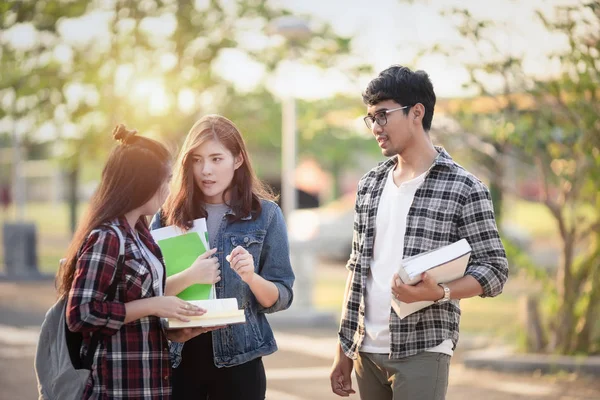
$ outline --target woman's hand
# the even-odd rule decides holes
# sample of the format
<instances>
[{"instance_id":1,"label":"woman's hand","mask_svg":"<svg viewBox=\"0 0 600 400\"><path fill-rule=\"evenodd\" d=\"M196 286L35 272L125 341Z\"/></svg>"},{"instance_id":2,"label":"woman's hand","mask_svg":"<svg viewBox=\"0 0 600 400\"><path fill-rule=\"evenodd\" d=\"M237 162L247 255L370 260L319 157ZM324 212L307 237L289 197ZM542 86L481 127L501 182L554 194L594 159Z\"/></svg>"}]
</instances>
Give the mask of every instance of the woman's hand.
<instances>
[{"instance_id":1,"label":"woman's hand","mask_svg":"<svg viewBox=\"0 0 600 400\"><path fill-rule=\"evenodd\" d=\"M146 300L151 301L150 309L151 307L151 315L163 318L174 318L184 322L188 322L191 320L187 317L194 316L199 316L205 314L207 311L190 303L180 299L175 296L155 296Z\"/></svg>"},{"instance_id":2,"label":"woman's hand","mask_svg":"<svg viewBox=\"0 0 600 400\"><path fill-rule=\"evenodd\" d=\"M255 274L254 269L254 261L252 256L244 247L238 246L225 258L230 264L231 268L238 274L243 281L249 285L252 283Z\"/></svg>"},{"instance_id":3,"label":"woman's hand","mask_svg":"<svg viewBox=\"0 0 600 400\"><path fill-rule=\"evenodd\" d=\"M185 272L188 279L194 283L201 284L213 284L221 280L220 276L221 272L219 268L218 258L212 257L218 249L213 248L200 255L194 262Z\"/></svg>"}]
</instances>

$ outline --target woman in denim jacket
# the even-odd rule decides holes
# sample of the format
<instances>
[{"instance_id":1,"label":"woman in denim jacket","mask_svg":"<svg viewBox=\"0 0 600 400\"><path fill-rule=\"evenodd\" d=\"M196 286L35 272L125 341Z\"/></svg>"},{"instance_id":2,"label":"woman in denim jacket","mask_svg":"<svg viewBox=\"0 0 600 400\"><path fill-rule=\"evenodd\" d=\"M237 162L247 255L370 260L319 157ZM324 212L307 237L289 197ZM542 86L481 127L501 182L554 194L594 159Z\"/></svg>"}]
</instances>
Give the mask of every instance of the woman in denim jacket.
<instances>
[{"instance_id":1,"label":"woman in denim jacket","mask_svg":"<svg viewBox=\"0 0 600 400\"><path fill-rule=\"evenodd\" d=\"M266 380L262 357L277 351L274 336L265 314L288 309L293 299L292 288L294 277L290 262L287 232L281 209L272 201L273 196L256 177L253 171L243 138L234 124L222 116L208 115L196 122L187 136L175 168L174 188L161 213L156 215L151 225L152 230L171 224L189 230L194 219L206 217L211 249L197 259L191 267L167 280L167 294L176 294L195 283L214 283L218 298L237 298L239 307L245 310L246 323L227 326L201 335L183 344L174 343L171 347L175 356L173 380L173 399L202 399L261 400L265 398Z\"/></svg>"}]
</instances>

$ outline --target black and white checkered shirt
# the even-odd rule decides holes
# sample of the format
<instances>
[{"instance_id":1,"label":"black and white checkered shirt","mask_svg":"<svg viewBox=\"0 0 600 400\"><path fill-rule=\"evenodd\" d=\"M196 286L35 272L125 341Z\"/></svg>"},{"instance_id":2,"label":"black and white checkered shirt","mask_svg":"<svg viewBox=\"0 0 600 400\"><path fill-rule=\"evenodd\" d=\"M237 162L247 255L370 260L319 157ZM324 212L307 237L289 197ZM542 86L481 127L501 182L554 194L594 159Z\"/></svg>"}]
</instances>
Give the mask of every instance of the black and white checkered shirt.
<instances>
[{"instance_id":1,"label":"black and white checkered shirt","mask_svg":"<svg viewBox=\"0 0 600 400\"><path fill-rule=\"evenodd\" d=\"M508 276L508 265L505 252L497 230L489 190L481 181L454 162L447 152L441 148L435 148L439 153L428 173L423 184L417 191L407 217L404 244L404 257L408 257L453 243L462 238L466 238L473 249L466 273L477 280L483 289L482 297L492 297L500 294ZM351 286L343 310L339 334L340 343L346 355L352 359L356 358L365 334L364 320L365 316L365 289L373 252L377 210L387 175L396 166L397 158L393 157L367 173L359 183L356 202L352 253L346 267L353 273ZM458 299L445 303L432 305L401 320L390 307L390 358L396 359L411 356L438 345L446 339L452 339L455 348L459 335L460 308Z\"/></svg>"}]
</instances>

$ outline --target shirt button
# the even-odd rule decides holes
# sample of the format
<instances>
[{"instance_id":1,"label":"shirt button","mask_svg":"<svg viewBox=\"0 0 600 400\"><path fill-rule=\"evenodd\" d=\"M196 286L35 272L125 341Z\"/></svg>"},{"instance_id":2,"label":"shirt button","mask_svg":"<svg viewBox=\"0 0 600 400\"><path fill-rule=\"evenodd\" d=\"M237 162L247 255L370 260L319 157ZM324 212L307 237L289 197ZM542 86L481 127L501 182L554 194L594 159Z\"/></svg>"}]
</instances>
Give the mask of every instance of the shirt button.
<instances>
[{"instance_id":1,"label":"shirt button","mask_svg":"<svg viewBox=\"0 0 600 400\"><path fill-rule=\"evenodd\" d=\"M169 377L168 376L164 376L164 380L168 380Z\"/></svg>"},{"instance_id":2,"label":"shirt button","mask_svg":"<svg viewBox=\"0 0 600 400\"><path fill-rule=\"evenodd\" d=\"M248 237L244 237L244 243L248 244L247 243L249 242L249 238Z\"/></svg>"}]
</instances>

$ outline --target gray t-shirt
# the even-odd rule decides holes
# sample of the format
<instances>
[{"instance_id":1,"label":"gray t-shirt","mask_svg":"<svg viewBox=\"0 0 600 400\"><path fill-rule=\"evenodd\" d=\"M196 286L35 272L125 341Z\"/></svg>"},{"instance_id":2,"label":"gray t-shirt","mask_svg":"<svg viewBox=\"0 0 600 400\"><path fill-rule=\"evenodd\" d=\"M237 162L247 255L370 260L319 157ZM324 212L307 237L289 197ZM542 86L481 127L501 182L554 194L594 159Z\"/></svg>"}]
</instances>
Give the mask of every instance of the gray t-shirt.
<instances>
[{"instance_id":1,"label":"gray t-shirt","mask_svg":"<svg viewBox=\"0 0 600 400\"><path fill-rule=\"evenodd\" d=\"M207 203L204 205L208 215L206 219L207 227L209 238L210 244L210 248L216 247L216 237L222 220L225 215L230 209L228 205L223 203L221 204L209 204Z\"/></svg>"}]
</instances>

